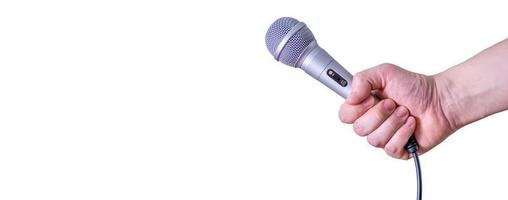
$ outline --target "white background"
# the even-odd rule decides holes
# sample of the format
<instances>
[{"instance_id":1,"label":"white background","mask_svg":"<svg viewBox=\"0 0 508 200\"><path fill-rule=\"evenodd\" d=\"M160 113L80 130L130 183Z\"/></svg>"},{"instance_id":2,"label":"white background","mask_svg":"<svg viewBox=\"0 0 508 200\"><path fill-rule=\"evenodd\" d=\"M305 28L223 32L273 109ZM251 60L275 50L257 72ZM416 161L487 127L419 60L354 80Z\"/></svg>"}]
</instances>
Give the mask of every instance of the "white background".
<instances>
[{"instance_id":1,"label":"white background","mask_svg":"<svg viewBox=\"0 0 508 200\"><path fill-rule=\"evenodd\" d=\"M350 126L338 122L337 111L343 99L299 70L287 67L272 58L265 47L264 36L269 25L278 17L291 16L307 23L322 46L344 66L354 73L384 62L390 62L419 73L434 74L463 61L476 53L508 36L508 13L504 2L428 1L293 1L61 1L1 1L0 6L0 199L173 199L268 200L292 199L413 199L415 195L415 173L412 161L401 161L390 158L381 150L370 147L365 139L355 135ZM439 146L422 157L425 199L506 199L507 159L507 127L508 113L500 113L461 129Z\"/></svg>"}]
</instances>

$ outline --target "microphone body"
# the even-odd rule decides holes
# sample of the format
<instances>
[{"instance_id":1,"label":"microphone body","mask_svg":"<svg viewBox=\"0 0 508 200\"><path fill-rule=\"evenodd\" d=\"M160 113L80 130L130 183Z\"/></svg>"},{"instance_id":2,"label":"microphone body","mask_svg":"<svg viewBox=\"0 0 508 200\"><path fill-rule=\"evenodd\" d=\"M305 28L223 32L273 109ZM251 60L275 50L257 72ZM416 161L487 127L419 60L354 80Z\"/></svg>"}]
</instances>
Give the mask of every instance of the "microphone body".
<instances>
[{"instance_id":1,"label":"microphone body","mask_svg":"<svg viewBox=\"0 0 508 200\"><path fill-rule=\"evenodd\" d=\"M297 63L296 67L298 67L305 71L308 74L344 98L348 97L351 89L351 85L353 76L351 74L323 49L316 44L312 46L312 43L308 51L302 54L303 59Z\"/></svg>"}]
</instances>

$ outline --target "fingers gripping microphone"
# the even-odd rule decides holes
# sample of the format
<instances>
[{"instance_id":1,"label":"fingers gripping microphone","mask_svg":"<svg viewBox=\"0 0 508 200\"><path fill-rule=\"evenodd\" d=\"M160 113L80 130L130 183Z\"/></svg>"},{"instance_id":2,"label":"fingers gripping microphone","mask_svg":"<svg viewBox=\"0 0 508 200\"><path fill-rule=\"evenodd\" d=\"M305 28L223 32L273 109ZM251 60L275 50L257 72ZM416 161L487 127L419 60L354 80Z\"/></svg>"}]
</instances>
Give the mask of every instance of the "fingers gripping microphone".
<instances>
[{"instance_id":1,"label":"fingers gripping microphone","mask_svg":"<svg viewBox=\"0 0 508 200\"><path fill-rule=\"evenodd\" d=\"M304 23L289 17L284 17L276 20L269 28L266 34L265 40L267 48L275 59L287 65L304 70L308 74L344 98L347 98L350 92L352 80L353 76L324 50L318 44L309 28ZM406 148L412 155L415 161L417 176L417 199L422 199L421 188L421 174L419 161L417 153L416 153L418 146L414 137L411 137L406 146Z\"/></svg>"}]
</instances>

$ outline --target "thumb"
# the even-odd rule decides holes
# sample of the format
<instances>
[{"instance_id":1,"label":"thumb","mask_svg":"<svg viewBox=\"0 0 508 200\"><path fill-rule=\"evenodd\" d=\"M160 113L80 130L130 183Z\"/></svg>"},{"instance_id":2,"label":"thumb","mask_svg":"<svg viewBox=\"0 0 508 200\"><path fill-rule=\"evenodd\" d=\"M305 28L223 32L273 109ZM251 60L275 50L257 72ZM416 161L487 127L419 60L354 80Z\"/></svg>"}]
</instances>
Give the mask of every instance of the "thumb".
<instances>
[{"instance_id":1,"label":"thumb","mask_svg":"<svg viewBox=\"0 0 508 200\"><path fill-rule=\"evenodd\" d=\"M372 90L381 89L385 87L385 81L384 75L387 67L395 67L391 64L382 64L377 66L360 72L356 74L353 78L352 85L352 89L350 94L346 101L349 104L355 105L360 103L370 96Z\"/></svg>"}]
</instances>

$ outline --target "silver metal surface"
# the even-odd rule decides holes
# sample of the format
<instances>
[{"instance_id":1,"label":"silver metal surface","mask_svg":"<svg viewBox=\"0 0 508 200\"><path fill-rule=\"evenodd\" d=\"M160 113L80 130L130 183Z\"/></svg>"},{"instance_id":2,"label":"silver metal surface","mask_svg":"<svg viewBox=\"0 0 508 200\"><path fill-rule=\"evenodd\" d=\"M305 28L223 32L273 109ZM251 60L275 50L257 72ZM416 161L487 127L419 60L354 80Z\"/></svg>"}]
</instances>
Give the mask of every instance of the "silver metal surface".
<instances>
[{"instance_id":1,"label":"silver metal surface","mask_svg":"<svg viewBox=\"0 0 508 200\"><path fill-rule=\"evenodd\" d=\"M303 22L299 22L299 23L292 27L292 28L284 37L277 47L277 48L274 54L274 57L278 62L280 54L290 38L304 27L305 27L305 24Z\"/></svg>"},{"instance_id":2,"label":"silver metal surface","mask_svg":"<svg viewBox=\"0 0 508 200\"><path fill-rule=\"evenodd\" d=\"M331 89L342 97L346 99L349 94L351 89L351 85L353 76L349 72L330 56L327 52L317 45L306 54L301 58L302 62L300 68L305 71L305 72ZM331 69L341 76L345 80L347 81L347 85L344 87L331 78L324 72L329 69Z\"/></svg>"}]
</instances>

